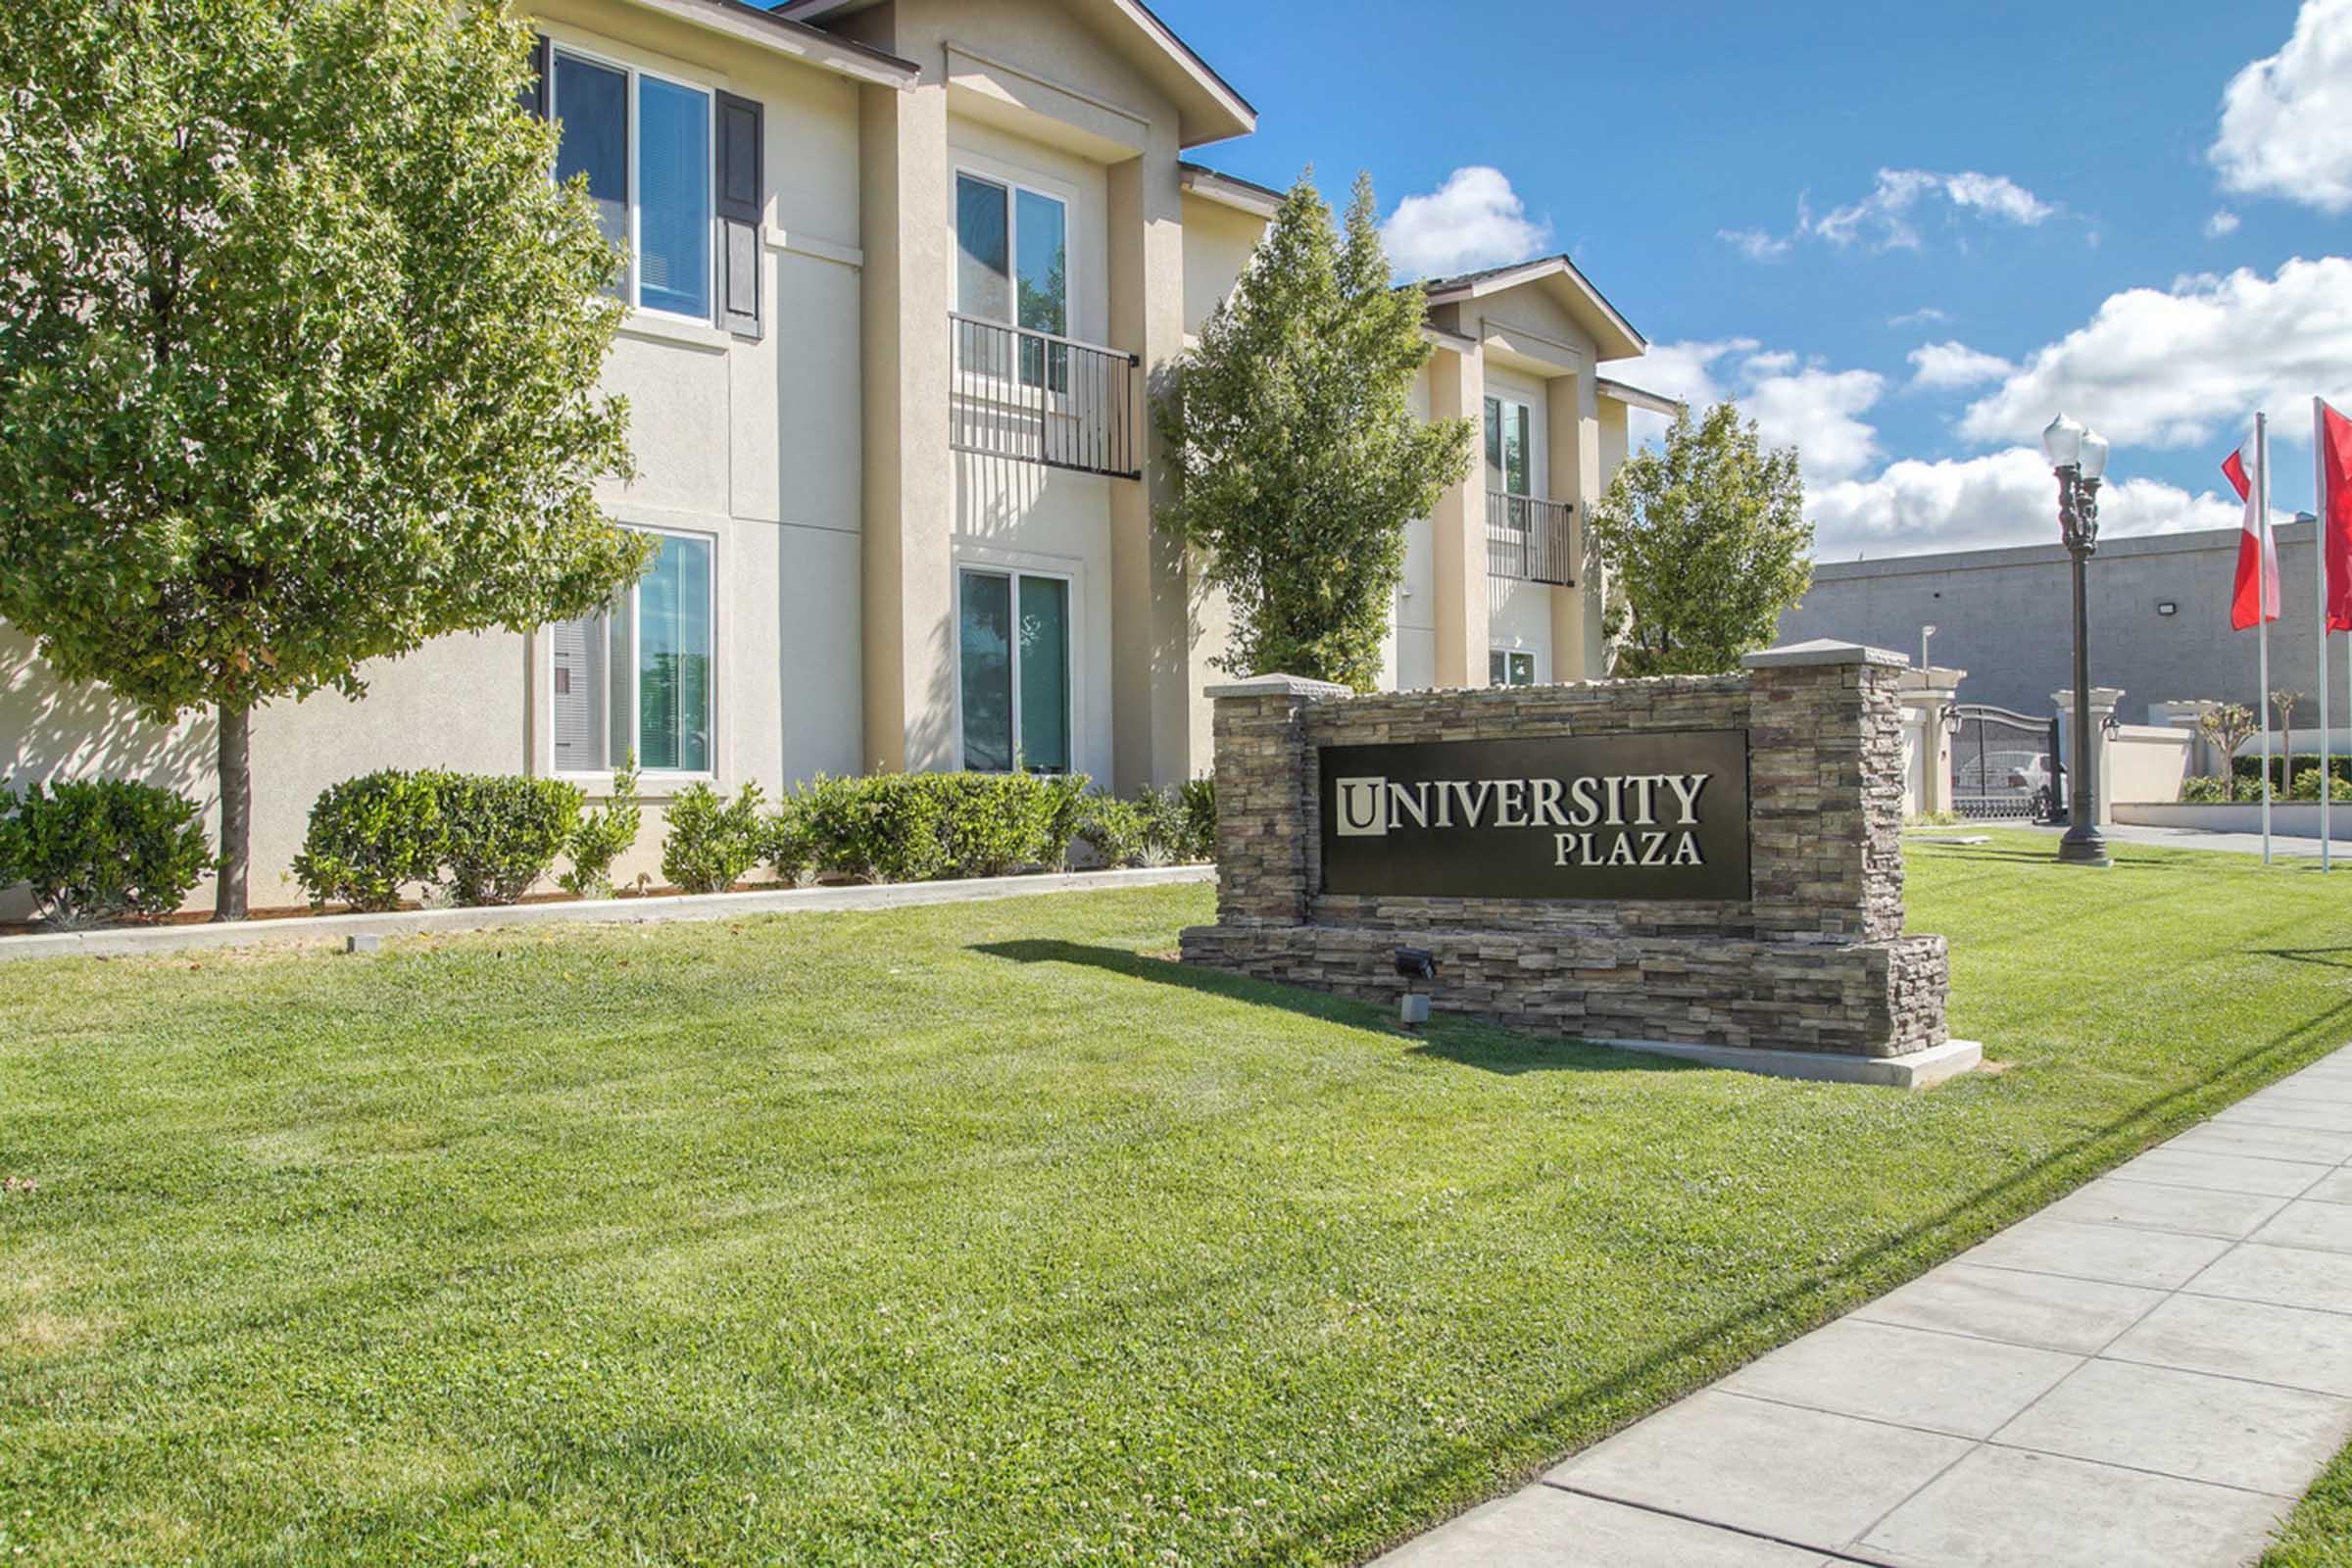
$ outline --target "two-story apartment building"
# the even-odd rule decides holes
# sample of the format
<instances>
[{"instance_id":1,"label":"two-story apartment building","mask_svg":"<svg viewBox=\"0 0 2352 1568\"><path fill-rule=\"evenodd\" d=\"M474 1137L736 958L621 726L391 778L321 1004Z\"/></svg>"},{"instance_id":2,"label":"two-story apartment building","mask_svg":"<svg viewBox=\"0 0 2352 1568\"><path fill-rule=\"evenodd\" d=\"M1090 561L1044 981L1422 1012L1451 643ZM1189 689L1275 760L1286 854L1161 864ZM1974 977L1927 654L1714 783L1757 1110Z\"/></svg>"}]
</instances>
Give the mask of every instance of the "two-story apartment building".
<instances>
[{"instance_id":1,"label":"two-story apartment building","mask_svg":"<svg viewBox=\"0 0 2352 1568\"><path fill-rule=\"evenodd\" d=\"M369 696L272 705L255 715L254 905L298 902L284 876L318 790L355 772L391 765L564 774L596 793L632 752L654 804L690 779L779 790L818 772L1009 767L1078 770L1124 789L1209 769L1208 704L1226 621L1186 554L1152 525L1171 479L1148 412L1148 387L1241 278L1277 195L1191 161L1192 150L1250 133L1256 110L1138 0L791 0L771 11L731 0L532 0L543 46L531 108L561 126L560 175L583 174L613 238L629 248L628 315L605 373L629 398L639 476L606 494L612 516L662 539L657 566L604 615L529 633L452 638L368 671ZM1577 526L1626 451L1626 410L1661 403L1598 372L1642 354L1644 341L1564 257L1432 282L1428 332L1435 350L1415 395L1425 415L1482 419L1485 458L1412 532L1386 671L1396 687L1570 680L1602 672L1599 586ZM0 626L0 775L121 774L210 796L211 720L158 729L48 675L24 639ZM624 875L653 868L660 832L652 824Z\"/></svg>"}]
</instances>

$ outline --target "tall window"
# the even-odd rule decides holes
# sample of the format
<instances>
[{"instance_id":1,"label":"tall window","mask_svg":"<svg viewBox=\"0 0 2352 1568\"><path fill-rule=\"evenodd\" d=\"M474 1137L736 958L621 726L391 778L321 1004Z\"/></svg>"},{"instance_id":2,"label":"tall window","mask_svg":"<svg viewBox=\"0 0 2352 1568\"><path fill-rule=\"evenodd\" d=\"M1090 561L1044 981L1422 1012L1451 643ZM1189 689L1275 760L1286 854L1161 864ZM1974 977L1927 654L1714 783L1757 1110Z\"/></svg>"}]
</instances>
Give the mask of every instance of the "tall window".
<instances>
[{"instance_id":1,"label":"tall window","mask_svg":"<svg viewBox=\"0 0 2352 1568\"><path fill-rule=\"evenodd\" d=\"M962 315L1064 337L1069 327L1066 205L1056 198L970 173L956 174L957 310ZM1020 352L1020 376L1025 385L1049 384L1056 391L1067 390L1067 348L1023 339ZM996 373L1008 373L1009 366L990 366Z\"/></svg>"},{"instance_id":2,"label":"tall window","mask_svg":"<svg viewBox=\"0 0 2352 1568\"><path fill-rule=\"evenodd\" d=\"M629 252L630 260L616 289L622 299L640 308L707 319L712 311L712 95L704 90L557 50L554 57L549 111L559 124L558 180L584 173L605 238Z\"/></svg>"},{"instance_id":3,"label":"tall window","mask_svg":"<svg viewBox=\"0 0 2352 1568\"><path fill-rule=\"evenodd\" d=\"M1064 578L969 567L959 573L958 648L964 767L978 771L1007 771L1017 765L1036 772L1064 773L1071 768L1070 714L1069 582Z\"/></svg>"},{"instance_id":4,"label":"tall window","mask_svg":"<svg viewBox=\"0 0 2352 1568\"><path fill-rule=\"evenodd\" d=\"M604 772L625 764L631 752L647 772L706 773L712 770L713 577L711 541L691 535L662 535L660 553L650 573L604 612L553 627L555 761L558 772Z\"/></svg>"},{"instance_id":5,"label":"tall window","mask_svg":"<svg viewBox=\"0 0 2352 1568\"><path fill-rule=\"evenodd\" d=\"M1504 398L1485 398L1487 481L1490 488L1517 496L1532 496L1532 428L1530 408L1526 403Z\"/></svg>"}]
</instances>

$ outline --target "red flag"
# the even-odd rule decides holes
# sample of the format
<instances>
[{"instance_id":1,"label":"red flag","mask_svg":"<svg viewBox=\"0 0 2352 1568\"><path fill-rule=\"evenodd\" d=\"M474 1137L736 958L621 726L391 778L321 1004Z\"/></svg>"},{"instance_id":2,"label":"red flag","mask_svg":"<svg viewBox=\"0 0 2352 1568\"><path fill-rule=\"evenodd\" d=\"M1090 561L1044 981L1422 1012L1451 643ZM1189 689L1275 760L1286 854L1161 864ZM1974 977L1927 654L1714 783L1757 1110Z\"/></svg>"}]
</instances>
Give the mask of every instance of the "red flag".
<instances>
[{"instance_id":1,"label":"red flag","mask_svg":"<svg viewBox=\"0 0 2352 1568\"><path fill-rule=\"evenodd\" d=\"M2328 630L2352 630L2352 421L2323 402L2321 451L2326 493L2323 533L2327 593L2327 625Z\"/></svg>"},{"instance_id":2,"label":"red flag","mask_svg":"<svg viewBox=\"0 0 2352 1568\"><path fill-rule=\"evenodd\" d=\"M2227 460L2221 468L2245 504L2231 607L2231 628L2237 630L2250 628L2262 621L2279 619L2279 580L2275 546L2259 513L2258 497L2247 472L2243 446ZM2347 495L2347 507L2352 510L2352 495Z\"/></svg>"}]
</instances>

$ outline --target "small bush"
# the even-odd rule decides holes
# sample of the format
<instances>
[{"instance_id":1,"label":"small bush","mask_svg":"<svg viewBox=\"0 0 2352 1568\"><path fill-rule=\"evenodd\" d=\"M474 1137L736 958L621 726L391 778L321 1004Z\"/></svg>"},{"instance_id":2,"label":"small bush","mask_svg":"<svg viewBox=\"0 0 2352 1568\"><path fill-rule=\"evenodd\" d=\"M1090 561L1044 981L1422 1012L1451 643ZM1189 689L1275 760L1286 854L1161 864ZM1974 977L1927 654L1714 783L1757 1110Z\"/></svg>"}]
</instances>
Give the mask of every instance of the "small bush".
<instances>
[{"instance_id":1,"label":"small bush","mask_svg":"<svg viewBox=\"0 0 2352 1568\"><path fill-rule=\"evenodd\" d=\"M386 769L341 781L322 792L311 810L303 850L294 858L293 870L315 908L338 902L360 910L397 909L403 886L412 883L435 884L447 851L448 837L441 809L442 774Z\"/></svg>"},{"instance_id":2,"label":"small bush","mask_svg":"<svg viewBox=\"0 0 2352 1568\"><path fill-rule=\"evenodd\" d=\"M734 801L726 801L707 784L697 782L677 792L669 804L662 869L671 884L688 893L727 892L743 875L768 856L770 833L760 811L764 794L757 783L747 783Z\"/></svg>"},{"instance_id":3,"label":"small bush","mask_svg":"<svg viewBox=\"0 0 2352 1568\"><path fill-rule=\"evenodd\" d=\"M2233 759L2233 771L2239 782L2238 792L2240 799L2259 798L2263 766L2263 758L2258 754ZM2338 780L2352 781L2352 757L2340 753L2329 756L2329 772ZM2271 760L2271 774L2275 790L2284 790L2289 776L2286 757L2275 754ZM2320 760L2317 754L2297 753L2292 760L2292 769L2295 777L2308 769L2316 773ZM2312 799L2317 799L2315 782Z\"/></svg>"},{"instance_id":4,"label":"small bush","mask_svg":"<svg viewBox=\"0 0 2352 1568\"><path fill-rule=\"evenodd\" d=\"M814 842L806 791L784 798L765 822L765 858L775 870L778 880L788 886L798 885L808 876L814 857Z\"/></svg>"},{"instance_id":5,"label":"small bush","mask_svg":"<svg viewBox=\"0 0 2352 1568\"><path fill-rule=\"evenodd\" d=\"M2180 790L2180 801L2186 804L2225 804L2230 800L2229 781L2219 777L2188 777L2183 780Z\"/></svg>"},{"instance_id":6,"label":"small bush","mask_svg":"<svg viewBox=\"0 0 2352 1568\"><path fill-rule=\"evenodd\" d=\"M441 866L459 904L467 906L512 905L545 875L578 831L583 799L581 789L568 782L540 776L434 774L444 837Z\"/></svg>"},{"instance_id":7,"label":"small bush","mask_svg":"<svg viewBox=\"0 0 2352 1568\"><path fill-rule=\"evenodd\" d=\"M612 797L605 807L584 816L573 830L564 849L572 864L558 878L561 886L582 899L602 899L612 895L612 867L617 858L634 847L642 827L642 808L637 797L638 775L633 752L626 765L614 773Z\"/></svg>"},{"instance_id":8,"label":"small bush","mask_svg":"<svg viewBox=\"0 0 2352 1568\"><path fill-rule=\"evenodd\" d=\"M1151 844L1150 824L1142 805L1104 794L1088 798L1077 834L1105 869L1145 863Z\"/></svg>"},{"instance_id":9,"label":"small bush","mask_svg":"<svg viewBox=\"0 0 2352 1568\"><path fill-rule=\"evenodd\" d=\"M0 790L0 886L27 883L40 921L56 928L75 928L135 916L154 917L174 911L204 875L218 865L201 826L201 807L183 796L131 781L90 780L29 785L21 799Z\"/></svg>"},{"instance_id":10,"label":"small bush","mask_svg":"<svg viewBox=\"0 0 2352 1568\"><path fill-rule=\"evenodd\" d=\"M1184 858L1202 862L1214 860L1216 851L1217 821L1216 785L1212 774L1188 780L1176 788L1184 807L1187 825Z\"/></svg>"}]
</instances>

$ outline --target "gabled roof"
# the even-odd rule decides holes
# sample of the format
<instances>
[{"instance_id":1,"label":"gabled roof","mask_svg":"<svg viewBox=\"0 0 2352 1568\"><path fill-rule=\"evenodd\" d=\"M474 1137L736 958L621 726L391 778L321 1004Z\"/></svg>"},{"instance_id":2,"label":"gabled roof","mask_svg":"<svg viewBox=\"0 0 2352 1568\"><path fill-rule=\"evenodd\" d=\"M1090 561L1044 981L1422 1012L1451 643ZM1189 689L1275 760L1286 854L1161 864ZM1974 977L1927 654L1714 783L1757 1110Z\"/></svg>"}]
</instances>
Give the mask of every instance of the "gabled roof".
<instances>
[{"instance_id":1,"label":"gabled roof","mask_svg":"<svg viewBox=\"0 0 2352 1568\"><path fill-rule=\"evenodd\" d=\"M1256 110L1141 0L1095 0L1086 8L1092 17L1109 17L1124 35L1147 50L1152 62L1162 69L1180 113L1180 144L1187 147L1246 134L1255 130ZM879 0L781 0L773 6L774 13L804 24L830 16L846 16L872 6Z\"/></svg>"},{"instance_id":2,"label":"gabled roof","mask_svg":"<svg viewBox=\"0 0 2352 1568\"><path fill-rule=\"evenodd\" d=\"M1423 288L1432 307L1487 297L1509 289L1547 281L1580 323L1594 336L1599 361L1634 358L1646 352L1647 341L1582 273L1565 254L1424 281Z\"/></svg>"}]
</instances>

